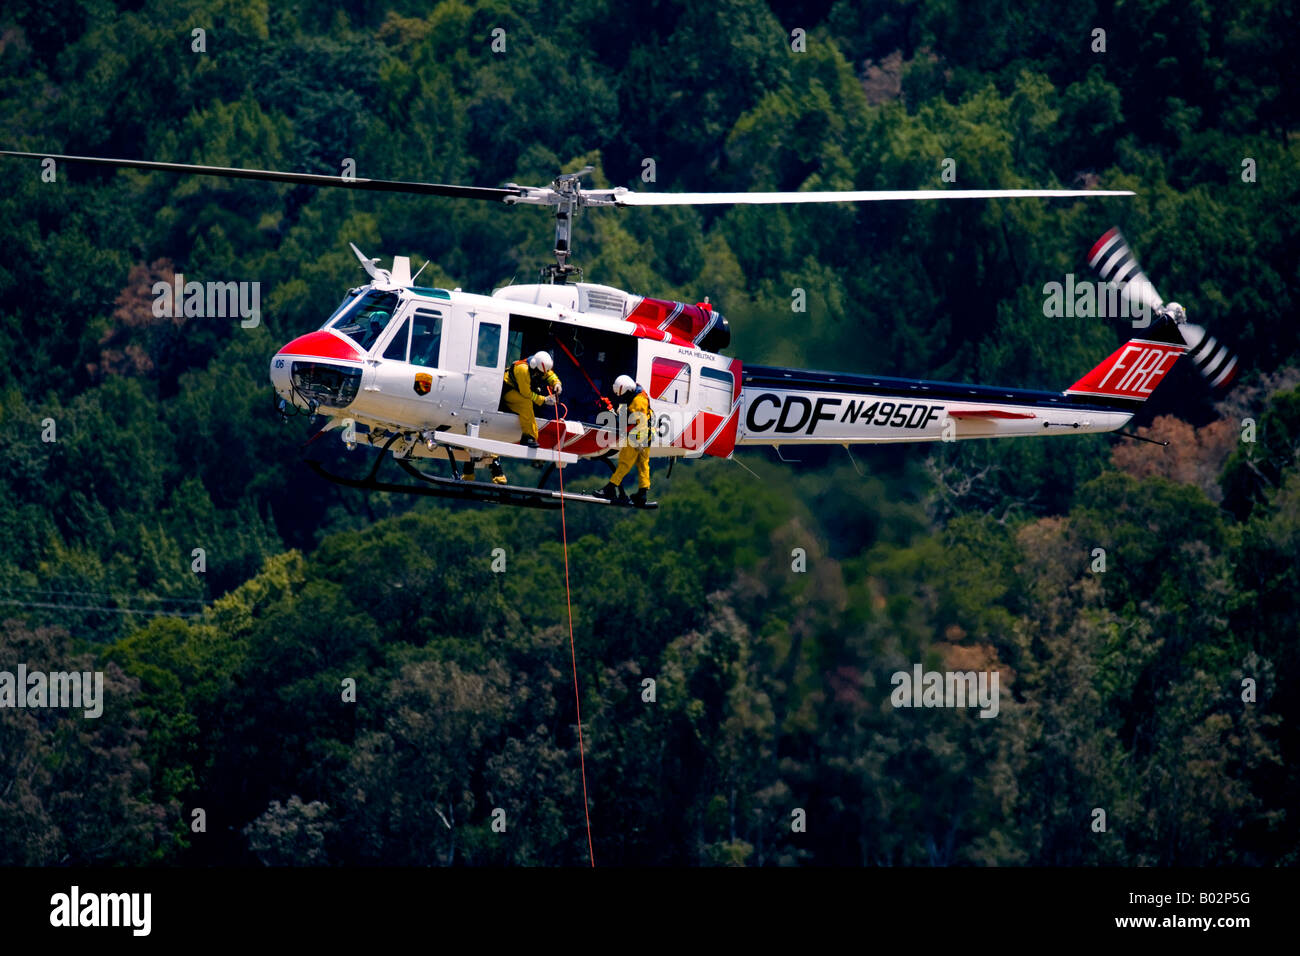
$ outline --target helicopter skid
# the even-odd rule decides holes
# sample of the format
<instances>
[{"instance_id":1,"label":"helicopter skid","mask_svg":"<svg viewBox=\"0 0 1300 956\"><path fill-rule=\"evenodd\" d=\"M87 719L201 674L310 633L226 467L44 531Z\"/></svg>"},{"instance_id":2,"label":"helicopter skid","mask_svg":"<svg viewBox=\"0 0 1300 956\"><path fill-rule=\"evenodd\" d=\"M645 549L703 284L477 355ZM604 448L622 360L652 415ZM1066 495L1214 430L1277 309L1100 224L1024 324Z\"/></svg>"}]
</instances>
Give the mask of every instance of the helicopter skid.
<instances>
[{"instance_id":1,"label":"helicopter skid","mask_svg":"<svg viewBox=\"0 0 1300 956\"><path fill-rule=\"evenodd\" d=\"M362 490L412 494L494 504L503 504L540 509L559 509L565 502L577 502L608 506L622 504L593 494L554 491L547 489L434 476L423 473L406 461L398 458L397 463L407 473L420 480L420 484L398 484L376 480L374 470L363 479L346 478L329 472L317 461L309 460L305 463L319 476L337 484ZM645 509L658 508L658 502L646 502Z\"/></svg>"}]
</instances>

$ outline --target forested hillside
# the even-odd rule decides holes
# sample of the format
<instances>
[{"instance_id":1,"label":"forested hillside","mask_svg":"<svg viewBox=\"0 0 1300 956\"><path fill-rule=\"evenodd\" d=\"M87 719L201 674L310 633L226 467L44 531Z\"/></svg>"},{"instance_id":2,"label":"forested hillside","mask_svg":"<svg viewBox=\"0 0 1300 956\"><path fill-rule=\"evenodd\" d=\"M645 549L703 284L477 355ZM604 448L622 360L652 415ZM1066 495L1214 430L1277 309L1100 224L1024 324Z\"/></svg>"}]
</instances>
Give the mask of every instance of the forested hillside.
<instances>
[{"instance_id":1,"label":"forested hillside","mask_svg":"<svg viewBox=\"0 0 1300 956\"><path fill-rule=\"evenodd\" d=\"M0 11L0 148L336 174L351 159L360 177L479 185L536 184L590 163L594 185L658 191L1066 187L1134 190L1135 198L763 207L590 209L576 221L574 248L587 279L658 297L716 303L743 361L1061 390L1132 334L1126 320L1046 315L1044 285L1087 273L1086 251L1110 225L1120 225L1159 290L1242 356L1238 384L1219 395L1182 361L1134 424L1167 447L1101 435L820 451L653 465L658 512L568 509L569 570L592 836L597 865L1294 865L1300 852L1300 239L1300 82L1294 0L1181 2L960 4L944 0L489 3L13 2ZM551 256L552 220L537 208L61 165L52 183L36 161L0 158L0 666L104 671L105 713L0 709L0 864L579 865L588 861L559 516L340 490L302 465L307 419L279 420L266 371L279 345L319 326L362 275L347 243L372 256L410 255L424 283L484 292L533 277ZM892 708L890 674L918 665L1001 674L1000 713ZM155 316L152 283L186 278L261 283L261 321ZM353 470L363 461L330 435L316 446ZM596 488L604 470L570 468L565 483Z\"/></svg>"}]
</instances>

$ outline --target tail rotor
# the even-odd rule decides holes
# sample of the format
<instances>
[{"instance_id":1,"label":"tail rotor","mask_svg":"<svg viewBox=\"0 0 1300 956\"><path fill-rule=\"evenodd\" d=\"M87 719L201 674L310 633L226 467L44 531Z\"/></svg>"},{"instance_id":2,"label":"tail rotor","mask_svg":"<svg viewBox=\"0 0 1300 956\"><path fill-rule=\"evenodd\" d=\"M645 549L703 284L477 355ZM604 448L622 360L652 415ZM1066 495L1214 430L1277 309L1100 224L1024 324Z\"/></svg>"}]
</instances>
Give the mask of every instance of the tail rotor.
<instances>
[{"instance_id":1,"label":"tail rotor","mask_svg":"<svg viewBox=\"0 0 1300 956\"><path fill-rule=\"evenodd\" d=\"M1130 302L1140 304L1173 322L1188 348L1190 357L1200 373L1213 388L1226 389L1234 379L1239 365L1237 356L1226 346L1221 344L1202 327L1187 321L1185 309L1177 302L1164 303L1118 228L1112 227L1093 246L1088 255L1089 264L1104 281L1118 288L1121 296Z\"/></svg>"},{"instance_id":2,"label":"tail rotor","mask_svg":"<svg viewBox=\"0 0 1300 956\"><path fill-rule=\"evenodd\" d=\"M1212 388L1227 388L1235 377L1238 366L1238 358L1226 346L1222 345L1201 326L1185 322L1179 328L1190 350L1190 357L1200 372L1210 383Z\"/></svg>"}]
</instances>

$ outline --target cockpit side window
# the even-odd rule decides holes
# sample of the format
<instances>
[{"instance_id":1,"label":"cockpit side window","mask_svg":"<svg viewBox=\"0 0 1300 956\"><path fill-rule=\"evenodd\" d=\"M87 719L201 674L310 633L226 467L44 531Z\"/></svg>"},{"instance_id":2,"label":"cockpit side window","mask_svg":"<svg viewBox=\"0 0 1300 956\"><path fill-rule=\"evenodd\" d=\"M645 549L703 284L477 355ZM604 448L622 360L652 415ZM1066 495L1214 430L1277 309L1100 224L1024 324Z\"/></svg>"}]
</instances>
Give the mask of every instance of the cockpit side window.
<instances>
[{"instance_id":1,"label":"cockpit side window","mask_svg":"<svg viewBox=\"0 0 1300 956\"><path fill-rule=\"evenodd\" d=\"M371 291L355 308L345 311L338 316L330 327L354 339L363 351L368 352L375 344L391 320L399 300L395 293Z\"/></svg>"},{"instance_id":2,"label":"cockpit side window","mask_svg":"<svg viewBox=\"0 0 1300 956\"><path fill-rule=\"evenodd\" d=\"M437 365L440 351L442 316L440 312L428 309L418 309L413 316L410 355L410 364L432 367Z\"/></svg>"},{"instance_id":3,"label":"cockpit side window","mask_svg":"<svg viewBox=\"0 0 1300 956\"><path fill-rule=\"evenodd\" d=\"M405 361L407 355L408 333L408 324L403 319L400 326L394 334L384 351L383 358L398 361Z\"/></svg>"}]
</instances>

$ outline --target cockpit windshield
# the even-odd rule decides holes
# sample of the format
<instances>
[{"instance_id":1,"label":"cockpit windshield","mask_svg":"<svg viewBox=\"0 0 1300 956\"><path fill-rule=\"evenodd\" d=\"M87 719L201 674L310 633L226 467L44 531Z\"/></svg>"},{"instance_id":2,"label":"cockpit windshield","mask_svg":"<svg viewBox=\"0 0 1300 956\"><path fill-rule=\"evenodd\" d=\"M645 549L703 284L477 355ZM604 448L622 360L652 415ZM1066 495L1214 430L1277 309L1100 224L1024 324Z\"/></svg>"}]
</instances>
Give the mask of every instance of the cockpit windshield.
<instances>
[{"instance_id":1,"label":"cockpit windshield","mask_svg":"<svg viewBox=\"0 0 1300 956\"><path fill-rule=\"evenodd\" d=\"M369 352L384 331L398 305L398 295L390 292L370 291L357 303L350 298L340 309L327 326L354 339L363 351Z\"/></svg>"},{"instance_id":2,"label":"cockpit windshield","mask_svg":"<svg viewBox=\"0 0 1300 956\"><path fill-rule=\"evenodd\" d=\"M338 318L357 302L361 288L353 288L348 293L344 300L334 311L321 327L322 329L327 328L332 326Z\"/></svg>"}]
</instances>

